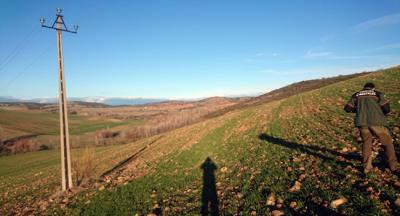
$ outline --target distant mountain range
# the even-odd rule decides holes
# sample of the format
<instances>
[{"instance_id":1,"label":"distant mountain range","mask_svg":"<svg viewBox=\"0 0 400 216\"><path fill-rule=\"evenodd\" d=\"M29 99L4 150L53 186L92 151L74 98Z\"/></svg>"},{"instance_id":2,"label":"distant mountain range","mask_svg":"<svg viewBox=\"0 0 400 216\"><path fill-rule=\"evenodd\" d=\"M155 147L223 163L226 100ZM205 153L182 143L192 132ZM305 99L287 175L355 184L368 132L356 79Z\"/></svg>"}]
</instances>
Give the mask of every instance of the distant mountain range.
<instances>
[{"instance_id":1,"label":"distant mountain range","mask_svg":"<svg viewBox=\"0 0 400 216\"><path fill-rule=\"evenodd\" d=\"M138 105L152 103L162 102L169 101L169 99L146 98L134 98L112 97L84 97L80 98L76 97L71 97L73 98L68 98L68 101L75 101L88 102L101 103L114 106L117 105ZM11 97L0 97L0 103L3 102L21 102L28 103L26 102L39 103L58 103L58 98L41 98L27 99Z\"/></svg>"}]
</instances>

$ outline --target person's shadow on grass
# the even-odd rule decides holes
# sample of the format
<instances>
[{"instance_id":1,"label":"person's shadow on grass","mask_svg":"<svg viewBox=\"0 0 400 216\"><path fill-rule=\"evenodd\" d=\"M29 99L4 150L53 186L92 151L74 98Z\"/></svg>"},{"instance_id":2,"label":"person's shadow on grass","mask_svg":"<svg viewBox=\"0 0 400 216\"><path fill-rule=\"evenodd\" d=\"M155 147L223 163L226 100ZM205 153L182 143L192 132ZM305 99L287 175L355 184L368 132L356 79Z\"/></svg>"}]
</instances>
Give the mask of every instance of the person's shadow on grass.
<instances>
[{"instance_id":1,"label":"person's shadow on grass","mask_svg":"<svg viewBox=\"0 0 400 216\"><path fill-rule=\"evenodd\" d=\"M324 161L333 162L343 167L345 167L349 165L354 166L353 161L361 161L361 156L357 154L353 153L343 153L339 152L323 147L313 145L301 144L284 140L280 138L274 137L264 133L259 135L259 139L266 141L273 144L296 150L300 152L318 157ZM349 161L340 161L335 157L340 156L344 158ZM328 156L326 153L333 155L334 156Z\"/></svg>"},{"instance_id":2,"label":"person's shadow on grass","mask_svg":"<svg viewBox=\"0 0 400 216\"><path fill-rule=\"evenodd\" d=\"M217 192L216 189L215 175L214 173L217 168L217 166L208 156L201 166L201 168L203 171L203 186L201 198L202 204L201 208L201 212L200 212L202 216L210 215L215 216L219 215L218 202Z\"/></svg>"}]
</instances>

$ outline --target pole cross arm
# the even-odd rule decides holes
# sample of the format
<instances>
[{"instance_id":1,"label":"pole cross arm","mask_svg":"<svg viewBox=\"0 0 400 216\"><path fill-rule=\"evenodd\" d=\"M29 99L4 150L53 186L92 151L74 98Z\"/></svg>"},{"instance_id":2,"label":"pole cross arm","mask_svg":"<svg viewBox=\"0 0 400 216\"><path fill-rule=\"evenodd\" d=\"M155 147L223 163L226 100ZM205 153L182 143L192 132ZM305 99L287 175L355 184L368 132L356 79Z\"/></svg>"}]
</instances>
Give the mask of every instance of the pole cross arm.
<instances>
[{"instance_id":1,"label":"pole cross arm","mask_svg":"<svg viewBox=\"0 0 400 216\"><path fill-rule=\"evenodd\" d=\"M75 33L76 34L78 29L78 25L74 25L74 31L68 29L65 23L62 15L60 14L56 14L57 17L51 26L45 25L45 19L43 18L40 19L41 25L43 27L51 29L58 30L71 33Z\"/></svg>"},{"instance_id":2,"label":"pole cross arm","mask_svg":"<svg viewBox=\"0 0 400 216\"><path fill-rule=\"evenodd\" d=\"M50 26L42 25L41 26L46 28L58 30L71 33L75 33L76 35L77 31L73 31L66 29L54 27Z\"/></svg>"}]
</instances>

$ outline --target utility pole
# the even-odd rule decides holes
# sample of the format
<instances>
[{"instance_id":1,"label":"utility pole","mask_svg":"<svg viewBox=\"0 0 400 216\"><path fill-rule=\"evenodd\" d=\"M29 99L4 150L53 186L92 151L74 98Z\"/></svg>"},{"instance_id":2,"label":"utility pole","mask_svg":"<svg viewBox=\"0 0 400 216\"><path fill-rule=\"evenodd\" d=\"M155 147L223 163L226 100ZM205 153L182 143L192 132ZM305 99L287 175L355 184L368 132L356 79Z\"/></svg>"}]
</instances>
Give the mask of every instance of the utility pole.
<instances>
[{"instance_id":1,"label":"utility pole","mask_svg":"<svg viewBox=\"0 0 400 216\"><path fill-rule=\"evenodd\" d=\"M59 104L60 124L61 158L62 185L62 191L65 191L73 187L72 180L71 170L70 147L69 139L68 120L67 101L65 81L64 74L63 55L62 40L62 32L77 33L78 26L76 24L74 27L74 31L70 31L65 24L63 17L60 12L62 12L60 8L57 9L56 19L51 26L45 25L45 19L43 18L40 19L41 25L43 27L52 29L57 30L57 39L58 57L58 61L59 93Z\"/></svg>"}]
</instances>

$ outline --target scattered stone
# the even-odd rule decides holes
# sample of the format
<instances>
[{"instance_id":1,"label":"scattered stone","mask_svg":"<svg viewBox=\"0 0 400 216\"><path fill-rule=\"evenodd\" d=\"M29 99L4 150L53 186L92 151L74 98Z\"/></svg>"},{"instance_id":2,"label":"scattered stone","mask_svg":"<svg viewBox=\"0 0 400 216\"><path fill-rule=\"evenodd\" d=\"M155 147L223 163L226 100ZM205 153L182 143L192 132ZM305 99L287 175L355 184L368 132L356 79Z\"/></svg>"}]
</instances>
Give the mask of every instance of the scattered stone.
<instances>
[{"instance_id":1,"label":"scattered stone","mask_svg":"<svg viewBox=\"0 0 400 216\"><path fill-rule=\"evenodd\" d=\"M275 204L275 197L274 193L270 193L268 197L267 196L267 201L266 202L267 206L274 206Z\"/></svg>"},{"instance_id":2,"label":"scattered stone","mask_svg":"<svg viewBox=\"0 0 400 216\"><path fill-rule=\"evenodd\" d=\"M296 163L301 162L301 159L299 158L293 158L293 160L292 161Z\"/></svg>"},{"instance_id":3,"label":"scattered stone","mask_svg":"<svg viewBox=\"0 0 400 216\"><path fill-rule=\"evenodd\" d=\"M280 216L284 215L284 212L280 210L275 210L271 212L271 216Z\"/></svg>"},{"instance_id":4,"label":"scattered stone","mask_svg":"<svg viewBox=\"0 0 400 216\"><path fill-rule=\"evenodd\" d=\"M299 181L295 181L294 185L289 189L289 192L295 192L300 190L301 188L301 183Z\"/></svg>"},{"instance_id":5,"label":"scattered stone","mask_svg":"<svg viewBox=\"0 0 400 216\"><path fill-rule=\"evenodd\" d=\"M105 188L105 186L103 185L99 187L99 191L103 191Z\"/></svg>"},{"instance_id":6,"label":"scattered stone","mask_svg":"<svg viewBox=\"0 0 400 216\"><path fill-rule=\"evenodd\" d=\"M396 197L398 198L396 199L394 204L395 204L396 207L400 208L400 197Z\"/></svg>"},{"instance_id":7,"label":"scattered stone","mask_svg":"<svg viewBox=\"0 0 400 216\"><path fill-rule=\"evenodd\" d=\"M68 203L69 199L68 198L65 198L60 202L64 204Z\"/></svg>"},{"instance_id":8,"label":"scattered stone","mask_svg":"<svg viewBox=\"0 0 400 216\"><path fill-rule=\"evenodd\" d=\"M257 214L257 212L256 211L252 211L251 214L252 216L256 216Z\"/></svg>"},{"instance_id":9,"label":"scattered stone","mask_svg":"<svg viewBox=\"0 0 400 216\"><path fill-rule=\"evenodd\" d=\"M297 204L297 202L293 201L291 201L290 204L290 208L296 208Z\"/></svg>"},{"instance_id":10,"label":"scattered stone","mask_svg":"<svg viewBox=\"0 0 400 216\"><path fill-rule=\"evenodd\" d=\"M331 202L330 207L331 205L331 208L335 209L339 207L341 205L347 202L348 200L346 198L342 197L342 198L337 199Z\"/></svg>"},{"instance_id":11,"label":"scattered stone","mask_svg":"<svg viewBox=\"0 0 400 216\"><path fill-rule=\"evenodd\" d=\"M301 174L299 177L298 181L303 181L305 179L306 175L305 174Z\"/></svg>"},{"instance_id":12,"label":"scattered stone","mask_svg":"<svg viewBox=\"0 0 400 216\"><path fill-rule=\"evenodd\" d=\"M228 170L228 168L224 166L225 167L223 167L219 170L223 173L227 172Z\"/></svg>"}]
</instances>

